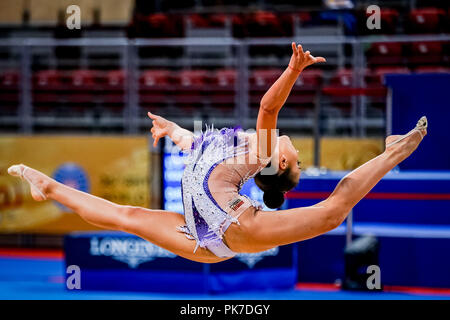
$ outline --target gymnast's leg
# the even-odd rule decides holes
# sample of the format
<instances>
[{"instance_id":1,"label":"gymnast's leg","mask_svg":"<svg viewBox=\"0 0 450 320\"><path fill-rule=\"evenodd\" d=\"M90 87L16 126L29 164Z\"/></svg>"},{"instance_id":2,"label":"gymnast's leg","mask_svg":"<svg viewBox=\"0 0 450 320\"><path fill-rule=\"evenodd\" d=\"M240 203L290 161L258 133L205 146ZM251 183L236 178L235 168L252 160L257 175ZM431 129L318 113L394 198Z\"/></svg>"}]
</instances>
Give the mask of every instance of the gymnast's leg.
<instances>
[{"instance_id":1,"label":"gymnast's leg","mask_svg":"<svg viewBox=\"0 0 450 320\"><path fill-rule=\"evenodd\" d=\"M127 232L138 236L178 255L194 261L212 263L222 261L227 259L219 258L206 249L199 248L194 255L195 241L187 239L183 233L178 232L176 228L185 224L184 217L178 213L160 210L152 210L138 207L119 205L92 195L76 190L58 182L37 170L21 165L10 167L10 174L22 177L30 183L32 196L36 200L41 201L47 199L52 199L68 207L89 223L102 228Z\"/></svg>"},{"instance_id":2,"label":"gymnast's leg","mask_svg":"<svg viewBox=\"0 0 450 320\"><path fill-rule=\"evenodd\" d=\"M259 211L247 212L240 217L241 227L229 226L237 231L246 229L240 233L250 236L237 238L232 234L225 234L227 242L231 249L240 252L255 252L312 238L336 228L343 222L352 208L392 169L411 154L417 147L426 133L426 129L422 129L421 134L417 131L394 145L388 146L383 153L351 172L342 179L329 197L325 200L311 207L296 208L274 212ZM386 145L396 140L400 136L391 136L386 139Z\"/></svg>"}]
</instances>

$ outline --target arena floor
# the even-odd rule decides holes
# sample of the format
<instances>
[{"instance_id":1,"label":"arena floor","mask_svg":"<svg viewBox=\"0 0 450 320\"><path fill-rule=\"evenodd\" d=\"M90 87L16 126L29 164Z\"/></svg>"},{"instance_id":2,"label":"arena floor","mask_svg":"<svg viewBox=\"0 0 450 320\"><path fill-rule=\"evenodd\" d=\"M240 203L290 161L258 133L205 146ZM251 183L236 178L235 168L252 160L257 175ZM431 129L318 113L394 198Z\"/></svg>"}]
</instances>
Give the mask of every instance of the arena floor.
<instances>
[{"instance_id":1,"label":"arena floor","mask_svg":"<svg viewBox=\"0 0 450 320\"><path fill-rule=\"evenodd\" d=\"M381 292L371 293L342 291L332 285L322 284L299 284L295 289L287 291L252 292L243 292L228 294L212 295L190 294L173 294L122 292L90 291L76 290L70 291L65 288L64 271L64 261L61 252L48 252L23 251L0 249L0 300L7 300L120 300L139 300L143 299L154 300L162 299L167 300L201 300L205 299L212 300L309 300L368 300L377 299L386 300L430 300L441 299L450 300L450 290L442 290L419 288L390 288L388 292Z\"/></svg>"}]
</instances>

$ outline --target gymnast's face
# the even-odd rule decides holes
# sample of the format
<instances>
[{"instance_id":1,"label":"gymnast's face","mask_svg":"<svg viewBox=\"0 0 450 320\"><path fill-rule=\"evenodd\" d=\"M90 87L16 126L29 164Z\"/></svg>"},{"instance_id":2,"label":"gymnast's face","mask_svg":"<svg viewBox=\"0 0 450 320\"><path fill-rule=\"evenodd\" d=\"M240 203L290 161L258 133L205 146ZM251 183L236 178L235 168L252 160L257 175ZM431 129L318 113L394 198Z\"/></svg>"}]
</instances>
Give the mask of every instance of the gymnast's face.
<instances>
[{"instance_id":1,"label":"gymnast's face","mask_svg":"<svg viewBox=\"0 0 450 320\"><path fill-rule=\"evenodd\" d=\"M290 176L292 180L298 183L300 176L301 170L300 166L300 162L298 159L298 151L292 143L291 139L288 136L284 135L279 137L279 169L283 171L290 168Z\"/></svg>"}]
</instances>

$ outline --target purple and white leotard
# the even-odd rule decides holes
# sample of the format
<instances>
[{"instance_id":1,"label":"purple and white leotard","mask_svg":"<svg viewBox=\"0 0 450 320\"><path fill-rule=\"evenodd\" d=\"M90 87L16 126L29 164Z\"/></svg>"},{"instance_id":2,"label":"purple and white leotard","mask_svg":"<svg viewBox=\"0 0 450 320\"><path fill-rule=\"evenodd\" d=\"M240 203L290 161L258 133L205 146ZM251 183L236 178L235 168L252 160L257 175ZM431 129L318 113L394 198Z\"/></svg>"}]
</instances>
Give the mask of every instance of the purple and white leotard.
<instances>
[{"instance_id":1,"label":"purple and white leotard","mask_svg":"<svg viewBox=\"0 0 450 320\"><path fill-rule=\"evenodd\" d=\"M249 134L239 129L224 128L220 130L208 127L200 136L195 137L186 159L186 163L181 182L182 196L186 226L178 226L178 231L184 232L188 238L197 242L194 252L200 247L208 249L219 257L232 257L237 254L227 247L222 240L224 234L231 223L238 223L238 218L248 207L262 208L258 203L239 193L242 186L247 180L253 177L269 163L270 158L261 159L256 156L256 152L250 152L256 145L256 134Z\"/></svg>"}]
</instances>

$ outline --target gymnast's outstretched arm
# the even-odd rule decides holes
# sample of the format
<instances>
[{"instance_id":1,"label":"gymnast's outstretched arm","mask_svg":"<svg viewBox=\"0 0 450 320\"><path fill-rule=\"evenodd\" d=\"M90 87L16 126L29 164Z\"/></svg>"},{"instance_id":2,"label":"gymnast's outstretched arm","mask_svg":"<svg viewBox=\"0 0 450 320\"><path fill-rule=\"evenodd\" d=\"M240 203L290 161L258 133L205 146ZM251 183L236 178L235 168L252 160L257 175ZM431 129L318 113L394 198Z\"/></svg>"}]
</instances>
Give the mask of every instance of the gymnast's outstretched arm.
<instances>
[{"instance_id":1,"label":"gymnast's outstretched arm","mask_svg":"<svg viewBox=\"0 0 450 320\"><path fill-rule=\"evenodd\" d=\"M160 138L168 135L171 139L180 149L185 150L189 149L191 147L193 140L193 133L186 129L182 128L175 123L164 118L160 116L155 115L148 111L149 118L153 120L152 123L153 127L151 129L152 136L154 139L154 144L155 148Z\"/></svg>"},{"instance_id":2,"label":"gymnast's outstretched arm","mask_svg":"<svg viewBox=\"0 0 450 320\"><path fill-rule=\"evenodd\" d=\"M276 143L276 137L272 136L277 126L277 122L278 114L289 95L299 75L306 67L315 63L327 61L322 57L313 57L308 50L304 53L301 45L296 45L293 41L292 46L293 52L288 66L278 79L269 89L262 98L258 115L256 128L258 139L258 155L265 157L271 156Z\"/></svg>"}]
</instances>

